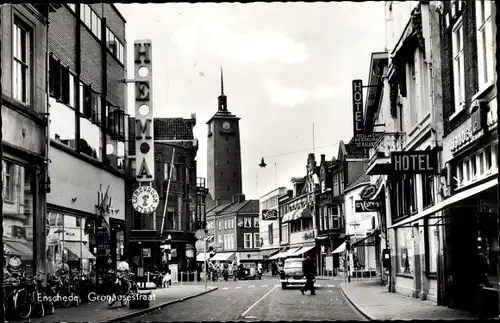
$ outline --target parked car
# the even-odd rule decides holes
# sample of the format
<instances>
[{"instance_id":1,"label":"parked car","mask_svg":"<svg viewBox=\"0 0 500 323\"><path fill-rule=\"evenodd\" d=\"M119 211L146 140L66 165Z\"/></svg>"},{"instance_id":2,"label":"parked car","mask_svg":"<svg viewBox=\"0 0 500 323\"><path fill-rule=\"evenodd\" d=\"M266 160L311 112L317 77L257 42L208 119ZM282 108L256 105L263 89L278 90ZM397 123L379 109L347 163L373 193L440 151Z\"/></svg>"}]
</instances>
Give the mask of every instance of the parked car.
<instances>
[{"instance_id":1,"label":"parked car","mask_svg":"<svg viewBox=\"0 0 500 323\"><path fill-rule=\"evenodd\" d=\"M280 277L280 281L282 289L286 289L290 285L305 285L306 279L302 269L302 264L305 259L303 258L290 258L285 260L283 269L279 273Z\"/></svg>"}]
</instances>

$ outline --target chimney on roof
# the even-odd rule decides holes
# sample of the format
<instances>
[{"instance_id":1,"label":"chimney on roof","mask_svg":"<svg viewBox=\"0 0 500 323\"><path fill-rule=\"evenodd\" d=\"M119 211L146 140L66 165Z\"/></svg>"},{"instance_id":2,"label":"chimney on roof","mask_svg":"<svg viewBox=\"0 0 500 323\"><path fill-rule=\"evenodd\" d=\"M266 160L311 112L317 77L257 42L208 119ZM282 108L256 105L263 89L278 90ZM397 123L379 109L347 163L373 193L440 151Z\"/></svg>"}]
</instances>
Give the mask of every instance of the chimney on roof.
<instances>
[{"instance_id":1,"label":"chimney on roof","mask_svg":"<svg viewBox=\"0 0 500 323\"><path fill-rule=\"evenodd\" d=\"M243 194L234 194L232 200L233 203L241 203L245 201L245 195Z\"/></svg>"}]
</instances>

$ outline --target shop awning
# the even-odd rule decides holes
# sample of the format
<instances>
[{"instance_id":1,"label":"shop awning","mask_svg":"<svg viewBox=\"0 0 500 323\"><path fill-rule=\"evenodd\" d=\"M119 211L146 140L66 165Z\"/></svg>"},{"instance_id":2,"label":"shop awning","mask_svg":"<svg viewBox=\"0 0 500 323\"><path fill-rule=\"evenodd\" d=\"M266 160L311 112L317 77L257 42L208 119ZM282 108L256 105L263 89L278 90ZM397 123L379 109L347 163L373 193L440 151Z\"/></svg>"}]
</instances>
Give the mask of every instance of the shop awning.
<instances>
[{"instance_id":1,"label":"shop awning","mask_svg":"<svg viewBox=\"0 0 500 323\"><path fill-rule=\"evenodd\" d=\"M301 248L292 248L287 251L284 251L279 253L275 255L268 259L271 259L269 260L281 259L289 257L291 253L292 254L296 252L296 251L300 249Z\"/></svg>"},{"instance_id":2,"label":"shop awning","mask_svg":"<svg viewBox=\"0 0 500 323\"><path fill-rule=\"evenodd\" d=\"M273 255L278 252L279 249L275 248L277 249L272 249L262 250L260 251L260 255L264 260L267 257L269 257Z\"/></svg>"},{"instance_id":3,"label":"shop awning","mask_svg":"<svg viewBox=\"0 0 500 323\"><path fill-rule=\"evenodd\" d=\"M22 242L18 241L4 241L4 248L8 251L10 255L15 255L20 257L23 259L32 259L33 257L33 252L31 248L30 248Z\"/></svg>"},{"instance_id":4,"label":"shop awning","mask_svg":"<svg viewBox=\"0 0 500 323\"><path fill-rule=\"evenodd\" d=\"M328 236L316 236L315 239L318 240L324 240L330 237Z\"/></svg>"},{"instance_id":5,"label":"shop awning","mask_svg":"<svg viewBox=\"0 0 500 323\"><path fill-rule=\"evenodd\" d=\"M88 249L86 245L80 242L70 241L64 241L64 247L72 253L73 253L76 258L79 259L95 259L95 257Z\"/></svg>"},{"instance_id":6,"label":"shop awning","mask_svg":"<svg viewBox=\"0 0 500 323\"><path fill-rule=\"evenodd\" d=\"M206 260L204 259L208 260L210 259L210 255L207 251L206 256L206 257L205 259L205 254L206 253L202 252L198 254L196 258L196 261L200 262L204 262Z\"/></svg>"},{"instance_id":7,"label":"shop awning","mask_svg":"<svg viewBox=\"0 0 500 323\"><path fill-rule=\"evenodd\" d=\"M316 247L314 246L305 246L307 247L303 247L298 250L291 255L288 255L291 257L300 256L310 251L312 249Z\"/></svg>"},{"instance_id":8,"label":"shop awning","mask_svg":"<svg viewBox=\"0 0 500 323\"><path fill-rule=\"evenodd\" d=\"M300 210L301 209L297 209L293 210L285 214L282 219L282 223L288 222L293 220L294 214Z\"/></svg>"},{"instance_id":9,"label":"shop awning","mask_svg":"<svg viewBox=\"0 0 500 323\"><path fill-rule=\"evenodd\" d=\"M333 254L341 253L345 251L346 247L346 242L344 241L340 246L335 249L332 253Z\"/></svg>"},{"instance_id":10,"label":"shop awning","mask_svg":"<svg viewBox=\"0 0 500 323\"><path fill-rule=\"evenodd\" d=\"M212 235L209 235L205 236L204 240L208 242L212 241L214 238L214 236Z\"/></svg>"},{"instance_id":11,"label":"shop awning","mask_svg":"<svg viewBox=\"0 0 500 323\"><path fill-rule=\"evenodd\" d=\"M380 231L379 229L375 229L375 230L365 237L358 240L352 244L353 247L357 247L359 245L366 246L368 245L364 242L368 239L374 237L380 233Z\"/></svg>"},{"instance_id":12,"label":"shop awning","mask_svg":"<svg viewBox=\"0 0 500 323\"><path fill-rule=\"evenodd\" d=\"M233 252L229 252L225 253L216 253L212 259L210 260L213 261L226 261L233 260L234 258L235 253Z\"/></svg>"},{"instance_id":13,"label":"shop awning","mask_svg":"<svg viewBox=\"0 0 500 323\"><path fill-rule=\"evenodd\" d=\"M435 205L419 213L393 225L388 228L396 228L419 220L423 218L428 215L435 213L457 202L462 200L473 196L481 192L498 185L498 179L496 178L489 181L466 190L452 196L438 204Z\"/></svg>"}]
</instances>

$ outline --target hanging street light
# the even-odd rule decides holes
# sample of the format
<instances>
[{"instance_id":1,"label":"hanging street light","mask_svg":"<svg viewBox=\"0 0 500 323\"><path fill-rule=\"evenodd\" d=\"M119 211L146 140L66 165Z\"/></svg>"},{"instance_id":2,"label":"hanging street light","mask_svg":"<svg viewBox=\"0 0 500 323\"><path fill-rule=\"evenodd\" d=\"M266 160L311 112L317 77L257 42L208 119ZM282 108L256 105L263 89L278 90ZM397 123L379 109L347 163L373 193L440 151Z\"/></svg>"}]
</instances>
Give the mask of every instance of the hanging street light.
<instances>
[{"instance_id":1,"label":"hanging street light","mask_svg":"<svg viewBox=\"0 0 500 323\"><path fill-rule=\"evenodd\" d=\"M262 156L261 163L260 162L259 167L264 168L268 165L264 162L264 158Z\"/></svg>"}]
</instances>

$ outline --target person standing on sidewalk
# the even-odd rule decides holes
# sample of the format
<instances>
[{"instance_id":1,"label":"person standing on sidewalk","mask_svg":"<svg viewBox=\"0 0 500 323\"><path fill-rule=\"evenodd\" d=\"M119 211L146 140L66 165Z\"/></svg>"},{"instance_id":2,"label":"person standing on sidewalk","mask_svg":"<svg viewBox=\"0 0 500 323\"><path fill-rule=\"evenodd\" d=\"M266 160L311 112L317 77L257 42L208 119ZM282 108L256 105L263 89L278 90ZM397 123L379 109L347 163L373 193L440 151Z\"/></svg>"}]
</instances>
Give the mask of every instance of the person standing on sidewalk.
<instances>
[{"instance_id":1,"label":"person standing on sidewalk","mask_svg":"<svg viewBox=\"0 0 500 323\"><path fill-rule=\"evenodd\" d=\"M306 283L304 287L300 289L301 293L304 295L305 291L309 290L311 291L311 295L316 295L315 290L314 283L315 271L315 267L314 262L310 256L306 256L308 257L303 261L302 266L303 274L305 275L306 279Z\"/></svg>"}]
</instances>

